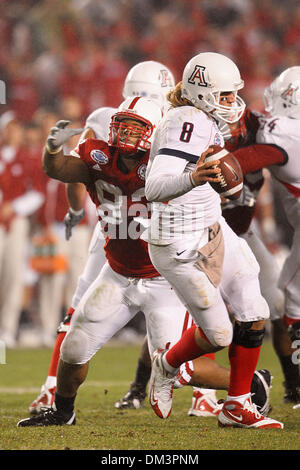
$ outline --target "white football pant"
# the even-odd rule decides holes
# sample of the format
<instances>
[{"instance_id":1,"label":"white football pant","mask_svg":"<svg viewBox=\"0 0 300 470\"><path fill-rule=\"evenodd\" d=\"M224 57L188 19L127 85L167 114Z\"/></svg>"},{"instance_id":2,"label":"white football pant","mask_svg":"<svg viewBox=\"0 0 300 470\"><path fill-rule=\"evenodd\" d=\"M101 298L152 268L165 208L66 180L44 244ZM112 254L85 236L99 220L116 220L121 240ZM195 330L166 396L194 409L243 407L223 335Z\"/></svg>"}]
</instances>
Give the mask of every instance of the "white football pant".
<instances>
[{"instance_id":1,"label":"white football pant","mask_svg":"<svg viewBox=\"0 0 300 470\"><path fill-rule=\"evenodd\" d=\"M188 240L182 239L171 244L163 246L149 245L149 253L155 267L170 283L193 318L195 323L201 327L211 344L218 347L224 347L230 345L232 338L232 326L225 303L226 303L230 312L236 320L243 322L250 322L269 318L269 309L267 303L261 294L258 276L259 272L259 266L251 250L245 241L237 236L221 216L219 221L222 227L225 249L221 284L218 288L214 287L207 277L195 264L198 256L197 249L207 243L208 237L207 229L198 234L197 238Z\"/></svg>"},{"instance_id":2,"label":"white football pant","mask_svg":"<svg viewBox=\"0 0 300 470\"><path fill-rule=\"evenodd\" d=\"M180 338L184 329L191 326L192 320L189 315L189 324L186 320L186 310L167 281L162 277L138 279L125 277L113 271L107 262L106 262L96 280L92 283L83 296L73 315L69 330L62 344L61 351L61 357L63 361L73 364L83 364L89 361L98 350L133 318L141 310L145 315L149 349L150 355L158 348L165 348L167 343L175 344Z\"/></svg>"}]
</instances>

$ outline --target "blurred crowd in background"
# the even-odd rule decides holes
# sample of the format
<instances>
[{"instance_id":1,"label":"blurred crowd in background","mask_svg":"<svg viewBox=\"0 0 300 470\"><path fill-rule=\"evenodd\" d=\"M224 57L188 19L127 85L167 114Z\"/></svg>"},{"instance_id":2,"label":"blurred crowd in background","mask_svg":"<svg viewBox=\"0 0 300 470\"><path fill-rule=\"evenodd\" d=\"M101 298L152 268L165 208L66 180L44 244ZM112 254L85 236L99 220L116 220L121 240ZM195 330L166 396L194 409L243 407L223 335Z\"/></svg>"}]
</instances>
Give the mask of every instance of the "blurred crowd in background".
<instances>
[{"instance_id":1,"label":"blurred crowd in background","mask_svg":"<svg viewBox=\"0 0 300 470\"><path fill-rule=\"evenodd\" d=\"M0 79L6 83L6 105L1 105L0 117L0 338L10 347L39 345L52 346L57 326L69 306L78 275L83 269L89 241L96 219L95 211L87 199L86 217L68 243L64 239L63 219L68 208L64 185L47 177L41 168L41 152L50 128L58 119L69 119L74 127L83 127L87 116L98 107L107 106L117 107L121 103L123 83L129 69L138 62L146 60L157 60L168 66L178 82L187 60L203 50L222 53L232 58L238 65L246 85L240 94L250 108L263 112L263 91L276 75L286 68L300 63L300 5L298 0L42 0L1 0L0 5ZM281 263L290 245L291 232L282 215L266 171L266 182L260 195L256 219L263 238ZM42 264L46 249L55 252L55 265ZM143 333L143 322L138 321L135 327L138 333ZM69 143L70 150L76 145L77 137Z\"/></svg>"}]
</instances>

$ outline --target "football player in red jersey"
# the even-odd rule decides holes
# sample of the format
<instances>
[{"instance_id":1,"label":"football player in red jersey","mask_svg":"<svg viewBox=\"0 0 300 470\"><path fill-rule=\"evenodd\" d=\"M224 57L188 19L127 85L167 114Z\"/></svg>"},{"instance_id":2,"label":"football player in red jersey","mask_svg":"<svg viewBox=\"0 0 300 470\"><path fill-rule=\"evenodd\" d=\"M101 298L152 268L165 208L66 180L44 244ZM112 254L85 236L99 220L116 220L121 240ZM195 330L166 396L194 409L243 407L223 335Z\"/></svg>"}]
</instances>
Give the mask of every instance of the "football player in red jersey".
<instances>
[{"instance_id":1,"label":"football player in red jersey","mask_svg":"<svg viewBox=\"0 0 300 470\"><path fill-rule=\"evenodd\" d=\"M61 344L68 330L73 313L83 295L91 283L95 280L106 260L104 250L104 238L102 234L100 222L98 222L95 227L91 242L87 259L83 271L78 279L77 286L70 305L63 320L58 327L56 342L53 349L46 379L41 388L39 395L30 403L29 410L31 414L38 414L44 409L52 406L56 385L56 376ZM166 97L167 93L176 85L172 72L162 63L150 60L137 63L129 71L124 81L123 98L141 96L149 98L157 103L164 112L168 103ZM116 113L117 109L109 107L101 107L94 110L87 118L84 129L80 136L79 141L89 138L95 138L108 142L111 117ZM72 235L72 229L84 218L84 203L86 196L86 187L81 183L70 183L65 186L70 206L65 218L66 236L67 241ZM147 363L141 362L137 372L137 380L147 384L151 370L151 362L149 356ZM146 340L144 348L148 348Z\"/></svg>"},{"instance_id":2,"label":"football player in red jersey","mask_svg":"<svg viewBox=\"0 0 300 470\"><path fill-rule=\"evenodd\" d=\"M105 251L107 260L98 277L86 291L74 313L70 328L61 347L61 357L58 369L57 389L53 408L39 415L20 421L19 426L75 424L74 402L79 385L83 382L87 374L89 361L98 350L140 310L145 314L151 353L158 347L162 347L168 339L174 335L174 342L179 338L185 323L185 308L167 282L155 269L149 258L147 243L140 238L141 230L141 221L147 223L150 212L144 195L145 173L153 132L161 117L161 109L153 102L145 98L129 98L121 105L118 112L112 118L109 143L95 139L88 139L79 144L76 150L80 158L63 155L62 146L65 140L64 132L68 121L60 121L48 137L44 156L44 168L49 176L67 182L80 182L85 184L91 198L95 204L106 236ZM217 171L205 168L202 173L204 177Z\"/></svg>"}]
</instances>

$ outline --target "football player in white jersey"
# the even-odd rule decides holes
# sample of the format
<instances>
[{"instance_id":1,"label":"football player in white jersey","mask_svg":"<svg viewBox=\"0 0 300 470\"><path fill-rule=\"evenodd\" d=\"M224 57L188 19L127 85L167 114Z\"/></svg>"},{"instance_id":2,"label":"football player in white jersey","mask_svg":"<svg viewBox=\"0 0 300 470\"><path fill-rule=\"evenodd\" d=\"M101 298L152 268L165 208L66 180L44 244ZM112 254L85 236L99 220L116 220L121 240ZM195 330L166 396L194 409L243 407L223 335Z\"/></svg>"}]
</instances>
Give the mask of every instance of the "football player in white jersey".
<instances>
[{"instance_id":1,"label":"football player in white jersey","mask_svg":"<svg viewBox=\"0 0 300 470\"><path fill-rule=\"evenodd\" d=\"M182 80L170 96L172 107L161 121L154 136L146 178L146 198L153 202L150 227L143 235L149 244L149 253L154 266L169 282L195 321L195 325L184 333L180 341L169 350L157 351L153 354L149 393L150 403L158 417L167 418L171 412L175 376L181 364L209 352L216 351L228 346L231 370L228 394L218 418L219 425L227 427L260 428L283 428L283 424L261 415L251 401L250 387L264 335L264 323L269 317L269 308L260 291L258 275L259 266L248 245L231 230L222 217L219 196L201 175L204 166L203 153L211 145L225 145L216 123L218 118L231 123L239 120L246 106L237 93L244 86L238 68L229 58L217 53L202 53L191 59L185 67ZM232 326L224 300L235 320ZM221 105L219 101L221 93L224 98Z\"/></svg>"},{"instance_id":2,"label":"football player in white jersey","mask_svg":"<svg viewBox=\"0 0 300 470\"><path fill-rule=\"evenodd\" d=\"M299 160L300 138L300 66L294 66L283 71L266 89L264 95L266 112L269 113L268 117L263 116L259 118L260 125L256 138L257 143L270 144L282 150L286 155L285 164L268 167L272 177L274 190L279 197L289 223L294 231L291 249L282 269L279 280L279 285L285 295L284 312L280 333L281 353L279 357L285 377L285 402L299 403L293 408L300 408L299 388L300 384L298 359L293 357L294 349L298 347L297 341L300 337L300 222L300 167ZM286 328L287 327L292 340L287 339ZM290 341L296 341L293 349Z\"/></svg>"}]
</instances>

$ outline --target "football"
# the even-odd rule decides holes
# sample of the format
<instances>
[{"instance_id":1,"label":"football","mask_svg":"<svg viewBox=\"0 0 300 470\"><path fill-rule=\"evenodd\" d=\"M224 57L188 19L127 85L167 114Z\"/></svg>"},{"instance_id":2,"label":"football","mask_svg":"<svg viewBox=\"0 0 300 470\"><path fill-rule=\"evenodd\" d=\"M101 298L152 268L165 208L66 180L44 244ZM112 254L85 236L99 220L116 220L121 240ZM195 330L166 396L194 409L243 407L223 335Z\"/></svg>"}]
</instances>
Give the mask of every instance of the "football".
<instances>
[{"instance_id":1,"label":"football","mask_svg":"<svg viewBox=\"0 0 300 470\"><path fill-rule=\"evenodd\" d=\"M241 194L243 186L243 175L242 170L238 161L233 154L227 151L226 149L216 145L210 147L214 151L208 155L205 159L206 162L216 161L219 160L220 162L217 166L221 169L221 173L220 177L221 181L217 183L210 183L214 190L219 193L222 197L233 200L238 199Z\"/></svg>"}]
</instances>

